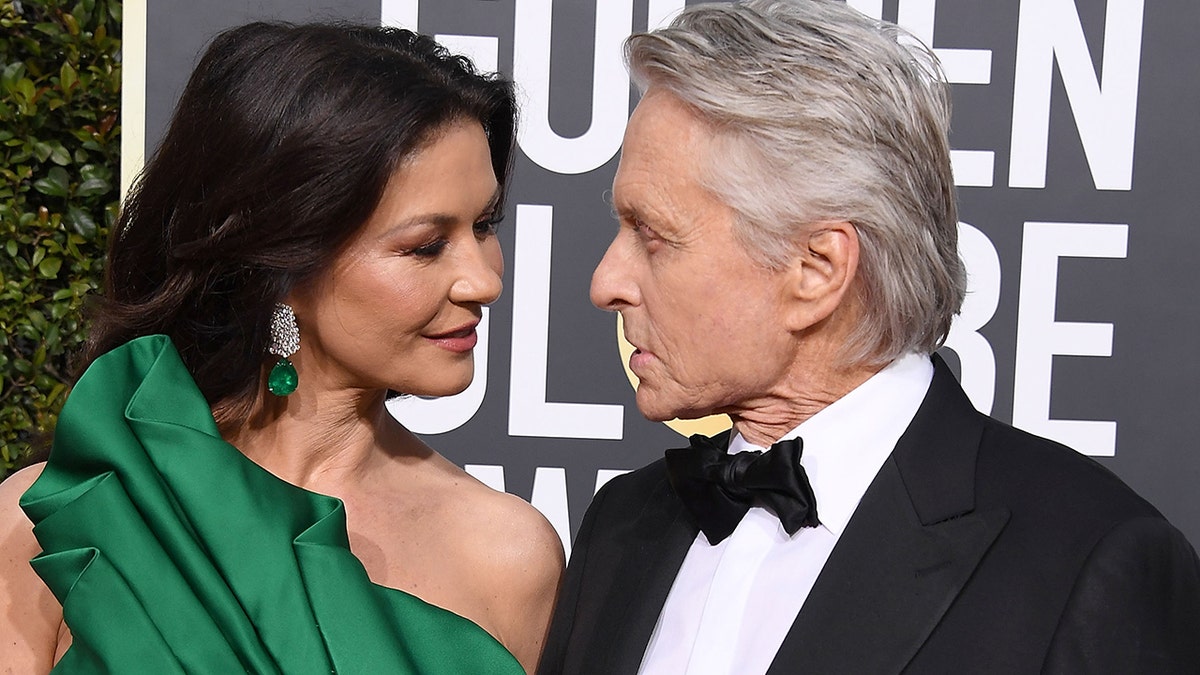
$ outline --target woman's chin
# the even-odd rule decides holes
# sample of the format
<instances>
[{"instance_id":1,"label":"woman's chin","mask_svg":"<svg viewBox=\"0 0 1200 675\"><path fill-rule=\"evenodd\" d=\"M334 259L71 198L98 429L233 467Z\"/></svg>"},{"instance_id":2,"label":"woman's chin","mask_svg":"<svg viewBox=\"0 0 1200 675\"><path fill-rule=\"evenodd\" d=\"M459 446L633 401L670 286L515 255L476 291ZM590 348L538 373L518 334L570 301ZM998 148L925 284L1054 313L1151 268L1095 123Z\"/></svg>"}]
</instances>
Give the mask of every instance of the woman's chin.
<instances>
[{"instance_id":1,"label":"woman's chin","mask_svg":"<svg viewBox=\"0 0 1200 675\"><path fill-rule=\"evenodd\" d=\"M397 395L410 395L425 398L438 398L456 395L461 393L469 387L472 381L473 373L464 379L455 381L431 382L416 384L411 384L405 389L389 389L389 399Z\"/></svg>"}]
</instances>

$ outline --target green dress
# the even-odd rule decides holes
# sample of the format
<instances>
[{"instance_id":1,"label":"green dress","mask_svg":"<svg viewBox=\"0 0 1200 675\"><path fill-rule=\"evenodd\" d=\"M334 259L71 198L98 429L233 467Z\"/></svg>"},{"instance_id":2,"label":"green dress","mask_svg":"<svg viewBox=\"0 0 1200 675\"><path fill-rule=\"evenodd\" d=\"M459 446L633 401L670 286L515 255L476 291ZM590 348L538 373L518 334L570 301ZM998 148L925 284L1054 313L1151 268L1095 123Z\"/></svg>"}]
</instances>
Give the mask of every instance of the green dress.
<instances>
[{"instance_id":1,"label":"green dress","mask_svg":"<svg viewBox=\"0 0 1200 675\"><path fill-rule=\"evenodd\" d=\"M43 551L31 564L59 600L74 641L54 673L284 673L292 675L336 673L522 674L522 667L503 646L473 622L400 591L372 584L359 560L349 550L344 507L338 499L309 492L273 477L220 438L209 407L167 336L139 338L97 359L74 388L59 419L51 461L21 501Z\"/></svg>"}]
</instances>

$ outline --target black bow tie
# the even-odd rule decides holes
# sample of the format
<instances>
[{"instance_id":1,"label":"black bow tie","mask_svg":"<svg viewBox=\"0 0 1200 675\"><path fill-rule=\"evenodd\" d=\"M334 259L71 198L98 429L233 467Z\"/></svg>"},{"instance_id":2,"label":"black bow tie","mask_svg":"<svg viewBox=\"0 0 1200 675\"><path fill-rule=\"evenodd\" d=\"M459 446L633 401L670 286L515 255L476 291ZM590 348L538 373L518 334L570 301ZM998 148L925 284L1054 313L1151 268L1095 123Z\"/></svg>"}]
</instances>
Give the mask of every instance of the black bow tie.
<instances>
[{"instance_id":1,"label":"black bow tie","mask_svg":"<svg viewBox=\"0 0 1200 675\"><path fill-rule=\"evenodd\" d=\"M697 434L690 437L691 447L667 450L665 454L669 481L711 543L715 545L730 535L752 505L760 504L774 512L790 536L802 527L814 527L819 524L815 499L805 471L800 462L802 442L799 438L776 443L767 452L749 451L731 455L707 436Z\"/></svg>"}]
</instances>

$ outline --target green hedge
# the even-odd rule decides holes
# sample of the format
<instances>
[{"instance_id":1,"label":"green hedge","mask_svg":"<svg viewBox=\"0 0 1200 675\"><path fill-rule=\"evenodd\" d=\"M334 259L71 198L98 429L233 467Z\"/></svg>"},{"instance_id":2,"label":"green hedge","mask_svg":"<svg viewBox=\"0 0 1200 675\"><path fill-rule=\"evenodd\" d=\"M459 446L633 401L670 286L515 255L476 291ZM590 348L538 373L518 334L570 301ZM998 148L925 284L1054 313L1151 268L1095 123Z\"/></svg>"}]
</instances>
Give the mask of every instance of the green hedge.
<instances>
[{"instance_id":1,"label":"green hedge","mask_svg":"<svg viewBox=\"0 0 1200 675\"><path fill-rule=\"evenodd\" d=\"M121 4L110 0L81 0L73 4L56 0L0 0L0 247L0 437L0 479L44 446L69 388L70 359L86 335L82 309L86 298L101 286L104 242L118 209L118 188Z\"/></svg>"}]
</instances>

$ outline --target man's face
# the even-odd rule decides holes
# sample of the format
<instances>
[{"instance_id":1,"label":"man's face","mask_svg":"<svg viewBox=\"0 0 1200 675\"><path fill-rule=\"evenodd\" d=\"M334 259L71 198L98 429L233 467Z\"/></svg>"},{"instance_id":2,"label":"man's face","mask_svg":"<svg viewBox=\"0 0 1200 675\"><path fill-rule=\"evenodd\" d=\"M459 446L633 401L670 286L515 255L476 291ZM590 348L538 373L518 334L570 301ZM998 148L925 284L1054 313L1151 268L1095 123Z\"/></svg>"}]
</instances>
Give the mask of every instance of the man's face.
<instances>
[{"instance_id":1,"label":"man's face","mask_svg":"<svg viewBox=\"0 0 1200 675\"><path fill-rule=\"evenodd\" d=\"M701 166L722 160L709 154L712 131L673 95L651 89L638 105L627 127L620 164L613 184L613 203L620 229L592 277L591 300L600 308L621 312L626 338L636 349L628 364L640 380L636 398L640 410L649 419L693 418L713 413L743 410L780 388L796 357L796 339L779 319L789 294L786 272L767 269L733 237L734 212L701 186Z\"/></svg>"}]
</instances>

